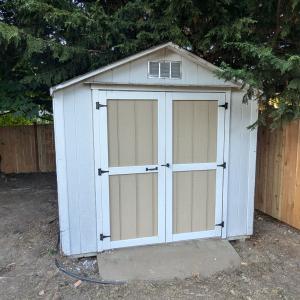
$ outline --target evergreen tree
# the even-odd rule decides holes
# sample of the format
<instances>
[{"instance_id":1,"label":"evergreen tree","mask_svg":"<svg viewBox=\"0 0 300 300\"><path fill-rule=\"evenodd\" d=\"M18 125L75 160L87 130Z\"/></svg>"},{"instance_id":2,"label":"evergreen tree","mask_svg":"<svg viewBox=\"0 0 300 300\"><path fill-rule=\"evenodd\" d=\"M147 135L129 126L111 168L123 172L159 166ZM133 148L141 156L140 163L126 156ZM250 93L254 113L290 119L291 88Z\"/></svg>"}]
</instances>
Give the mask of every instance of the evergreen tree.
<instances>
[{"instance_id":1,"label":"evergreen tree","mask_svg":"<svg viewBox=\"0 0 300 300\"><path fill-rule=\"evenodd\" d=\"M270 0L266 1L248 0L210 0L206 1L194 0L136 0L132 1L120 0L113 1L63 0L0 0L0 111L4 113L11 112L27 116L37 115L38 110L50 109L49 87L53 85L131 54L166 41L171 41L191 50L196 54L221 67L225 71L218 75L228 79L240 79L247 84L248 92L245 96L245 101L252 97L256 87L260 92L258 96L261 112L258 122L262 124L271 121L272 126L279 125L282 121L300 118L300 0Z\"/></svg>"}]
</instances>

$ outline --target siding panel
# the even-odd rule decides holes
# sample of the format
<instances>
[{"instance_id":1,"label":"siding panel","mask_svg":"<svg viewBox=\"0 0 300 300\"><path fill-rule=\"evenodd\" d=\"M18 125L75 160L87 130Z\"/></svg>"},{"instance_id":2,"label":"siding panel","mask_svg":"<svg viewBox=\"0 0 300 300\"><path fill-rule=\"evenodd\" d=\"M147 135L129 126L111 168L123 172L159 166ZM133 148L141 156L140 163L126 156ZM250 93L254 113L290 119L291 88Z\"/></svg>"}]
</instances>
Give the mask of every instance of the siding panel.
<instances>
[{"instance_id":1,"label":"siding panel","mask_svg":"<svg viewBox=\"0 0 300 300\"><path fill-rule=\"evenodd\" d=\"M88 81L103 82L127 83L152 84L150 83L157 84L175 85L179 84L198 85L230 85L230 83L218 78L215 74L208 70L171 50L164 49L131 62L130 62L124 66L117 67L112 71L108 71L93 77ZM152 60L165 60L182 61L182 79L151 78L148 78L148 61Z\"/></svg>"},{"instance_id":2,"label":"siding panel","mask_svg":"<svg viewBox=\"0 0 300 300\"><path fill-rule=\"evenodd\" d=\"M110 176L110 202L111 232L112 240L122 240L145 237L156 236L158 227L157 222L157 201L158 197L157 192L157 174L154 173L150 174L142 174L118 175Z\"/></svg>"},{"instance_id":3,"label":"siding panel","mask_svg":"<svg viewBox=\"0 0 300 300\"><path fill-rule=\"evenodd\" d=\"M95 194L94 181L94 165L93 142L93 129L91 92L89 88L81 85L64 89L64 116L66 155L66 162L68 189L69 209L70 238L71 248L70 250L71 254L83 254L97 251L96 220Z\"/></svg>"},{"instance_id":4,"label":"siding panel","mask_svg":"<svg viewBox=\"0 0 300 300\"><path fill-rule=\"evenodd\" d=\"M216 183L216 173L214 169L209 171L201 171L175 172L173 175L174 184L173 185L173 233L180 233L191 232L214 229L215 221L215 201L216 195L215 191Z\"/></svg>"},{"instance_id":5,"label":"siding panel","mask_svg":"<svg viewBox=\"0 0 300 300\"><path fill-rule=\"evenodd\" d=\"M252 123L251 114L251 104L246 105L242 103L243 92L233 92L231 102L230 138L228 170L228 195L227 218L227 236L233 238L233 237L247 235L251 234L247 228L251 229L253 224L253 219L247 217L249 216L250 204L254 199L249 199L249 194L254 187L252 181L248 181L249 172L253 163L255 165L255 160L251 159L249 154L251 135L251 131L247 127Z\"/></svg>"},{"instance_id":6,"label":"siding panel","mask_svg":"<svg viewBox=\"0 0 300 300\"><path fill-rule=\"evenodd\" d=\"M78 88L75 94L76 116L75 115L76 125L76 135L77 139L76 143L77 161L75 164L77 165L78 183L77 187L80 219L81 247L81 251L84 253L92 252L96 251L96 216L94 182L94 167L93 132L92 105L91 92L89 89Z\"/></svg>"}]
</instances>

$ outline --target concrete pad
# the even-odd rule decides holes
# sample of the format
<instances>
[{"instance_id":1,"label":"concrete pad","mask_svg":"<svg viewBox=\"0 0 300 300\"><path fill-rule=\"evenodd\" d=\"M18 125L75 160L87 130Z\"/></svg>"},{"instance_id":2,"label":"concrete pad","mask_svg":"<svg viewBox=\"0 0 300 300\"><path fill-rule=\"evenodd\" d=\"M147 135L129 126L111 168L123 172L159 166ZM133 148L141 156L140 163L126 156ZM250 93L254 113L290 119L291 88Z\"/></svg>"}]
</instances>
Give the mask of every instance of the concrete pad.
<instances>
[{"instance_id":1,"label":"concrete pad","mask_svg":"<svg viewBox=\"0 0 300 300\"><path fill-rule=\"evenodd\" d=\"M240 264L240 257L228 241L217 239L202 239L196 240L172 243L119 249L98 254L97 258L100 276L105 280L123 280L127 281L134 280L169 280L175 278L183 279L195 275L207 277L217 272L238 267Z\"/></svg>"}]
</instances>

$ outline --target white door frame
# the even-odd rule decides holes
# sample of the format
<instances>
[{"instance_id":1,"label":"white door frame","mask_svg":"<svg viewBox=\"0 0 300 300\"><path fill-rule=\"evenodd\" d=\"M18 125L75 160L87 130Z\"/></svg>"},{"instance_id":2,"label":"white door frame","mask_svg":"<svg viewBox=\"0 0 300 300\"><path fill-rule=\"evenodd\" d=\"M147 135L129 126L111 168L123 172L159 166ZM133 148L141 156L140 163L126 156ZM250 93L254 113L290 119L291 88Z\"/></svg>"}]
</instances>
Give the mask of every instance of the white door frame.
<instances>
[{"instance_id":1,"label":"white door frame","mask_svg":"<svg viewBox=\"0 0 300 300\"><path fill-rule=\"evenodd\" d=\"M170 168L166 168L166 241L168 242L192 239L214 237L221 237L222 233L222 227L217 225L213 230L173 234L173 199L172 195L173 191L173 172L180 171L205 170L216 170L216 195L215 218L216 225L223 221L223 189L225 182L223 182L224 176L224 169L218 166L224 163L225 121L225 111L224 107L218 107L218 118L217 141L217 161L212 163L175 164L173 164L173 137L172 133L173 129L173 101L180 100L195 100L218 101L218 105L224 105L226 100L225 93L195 93L173 92L168 92L166 95L166 162L170 164Z\"/></svg>"},{"instance_id":2,"label":"white door frame","mask_svg":"<svg viewBox=\"0 0 300 300\"><path fill-rule=\"evenodd\" d=\"M172 161L172 151L168 148L172 147L172 98L175 100L218 100L220 105L226 102L230 105L231 93L227 91L216 92L218 91L197 92L193 91L167 92L160 91L156 92L150 91L109 91L97 89L92 89L92 96L93 106L95 109L97 101L103 105L107 105L107 99L127 99L132 100L149 99L158 100L158 148L158 188L159 192L158 197L158 236L154 237L117 241L110 241L110 238L100 240L100 234L110 235L109 208L109 175L106 173L101 176L97 175L99 167L104 170L108 169L108 148L107 125L107 109L104 107L99 110L93 109L94 137L95 165L95 189L97 224L97 246L98 252L108 249L151 244L168 242L182 240L219 236L226 238L227 212L227 191L228 169L217 168L218 173L223 172L223 188L216 189L220 199L223 199L223 210L216 212L216 224L224 220L224 226L223 231L218 225L215 230L172 235L172 198L167 196L172 190L172 185L170 183L172 169L160 166ZM224 133L222 138L224 146L224 152L218 151L218 158L216 163L190 164L190 167L184 164L172 166L174 171L184 170L185 166L192 170L201 170L216 169L216 164L222 164L225 160L228 166L229 146L229 129L230 109L225 112L225 108L219 108L219 114L223 114L225 119L225 126L222 131ZM109 168L110 175L117 174L131 174L125 167ZM144 166L131 167L131 173L144 173ZM218 137L222 133L218 129ZM148 168L155 167L149 164Z\"/></svg>"},{"instance_id":3,"label":"white door frame","mask_svg":"<svg viewBox=\"0 0 300 300\"><path fill-rule=\"evenodd\" d=\"M98 91L97 100L102 106L100 109L99 116L94 121L94 125L99 128L94 131L99 136L95 136L96 141L98 139L99 143L95 142L95 157L99 152L100 156L97 167L96 176L96 180L100 183L96 185L96 189L100 188L100 192L95 196L100 198L101 208L102 224L97 227L97 239L99 239L101 233L108 237L103 239L103 241L98 242L98 250L100 251L109 249L134 246L152 244L165 242L165 167L161 166L165 161L165 93L161 92L103 91ZM109 167L108 162L108 148L107 103L108 99L146 101L147 100L158 100L158 160L157 165L134 166L118 167ZM110 215L109 192L109 177L114 175L133 174L147 174L150 173L158 173L158 202L157 206L158 220L157 236L115 241L110 240ZM98 176L98 167L109 172ZM156 166L159 170L146 171L146 168L155 168Z\"/></svg>"}]
</instances>

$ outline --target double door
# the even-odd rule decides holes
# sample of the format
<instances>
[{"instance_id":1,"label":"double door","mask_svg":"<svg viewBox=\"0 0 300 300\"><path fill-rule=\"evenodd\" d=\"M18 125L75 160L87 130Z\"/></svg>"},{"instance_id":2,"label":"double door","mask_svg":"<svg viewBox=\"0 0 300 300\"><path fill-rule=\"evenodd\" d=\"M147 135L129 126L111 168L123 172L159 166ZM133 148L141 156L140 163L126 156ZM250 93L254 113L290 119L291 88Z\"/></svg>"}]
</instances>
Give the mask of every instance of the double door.
<instances>
[{"instance_id":1,"label":"double door","mask_svg":"<svg viewBox=\"0 0 300 300\"><path fill-rule=\"evenodd\" d=\"M223 175L224 171L223 159L225 110L225 93L136 92L126 91L96 91L94 97L98 110L95 120L95 137L99 139L99 147L95 147L95 158L98 184L97 197L99 212L99 250L209 237L221 237Z\"/></svg>"}]
</instances>

